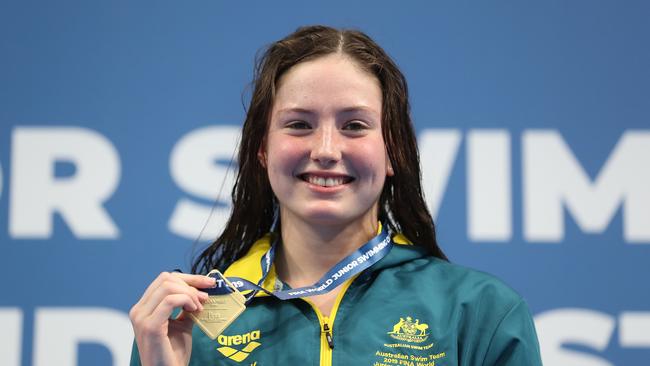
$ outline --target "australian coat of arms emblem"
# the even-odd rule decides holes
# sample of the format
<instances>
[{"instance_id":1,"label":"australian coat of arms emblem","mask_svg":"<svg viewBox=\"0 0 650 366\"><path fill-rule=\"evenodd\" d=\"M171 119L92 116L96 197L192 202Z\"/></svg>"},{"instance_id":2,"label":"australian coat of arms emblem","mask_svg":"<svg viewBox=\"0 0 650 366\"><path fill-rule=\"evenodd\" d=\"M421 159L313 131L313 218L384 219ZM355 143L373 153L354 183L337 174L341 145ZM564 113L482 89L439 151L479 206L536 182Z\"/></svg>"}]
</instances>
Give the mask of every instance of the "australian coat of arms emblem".
<instances>
[{"instance_id":1,"label":"australian coat of arms emblem","mask_svg":"<svg viewBox=\"0 0 650 366\"><path fill-rule=\"evenodd\" d=\"M429 328L428 324L424 323L420 323L419 318L414 321L409 315L406 319L402 318L393 326L393 330L388 333L391 337L398 340L403 341L418 343L424 342L428 337L427 329Z\"/></svg>"}]
</instances>

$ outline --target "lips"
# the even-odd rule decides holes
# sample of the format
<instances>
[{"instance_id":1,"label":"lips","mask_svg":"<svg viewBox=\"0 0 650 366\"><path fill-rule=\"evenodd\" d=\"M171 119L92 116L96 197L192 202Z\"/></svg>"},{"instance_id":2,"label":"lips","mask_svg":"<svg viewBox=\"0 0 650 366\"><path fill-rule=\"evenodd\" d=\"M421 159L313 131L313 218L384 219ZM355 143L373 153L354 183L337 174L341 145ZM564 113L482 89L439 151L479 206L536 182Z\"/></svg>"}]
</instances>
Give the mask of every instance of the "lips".
<instances>
[{"instance_id":1,"label":"lips","mask_svg":"<svg viewBox=\"0 0 650 366\"><path fill-rule=\"evenodd\" d=\"M344 175L325 175L317 174L306 173L298 175L300 179L311 184L323 187L333 187L338 186L352 182L354 179L353 177Z\"/></svg>"}]
</instances>

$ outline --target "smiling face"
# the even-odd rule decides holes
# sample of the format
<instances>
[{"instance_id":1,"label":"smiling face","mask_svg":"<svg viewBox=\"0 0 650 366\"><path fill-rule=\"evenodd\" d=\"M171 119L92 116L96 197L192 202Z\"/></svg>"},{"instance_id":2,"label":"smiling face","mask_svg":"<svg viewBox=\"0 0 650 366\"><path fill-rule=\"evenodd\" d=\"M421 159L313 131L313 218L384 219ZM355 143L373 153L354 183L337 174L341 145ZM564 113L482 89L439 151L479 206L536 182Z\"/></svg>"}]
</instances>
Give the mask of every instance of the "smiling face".
<instances>
[{"instance_id":1,"label":"smiling face","mask_svg":"<svg viewBox=\"0 0 650 366\"><path fill-rule=\"evenodd\" d=\"M393 175L386 152L381 129L382 94L379 82L374 76L361 69L354 61L342 54L332 54L295 65L280 78L264 145L259 152L260 161L266 167L272 189L279 201L283 220L301 220L311 224L332 225L345 225L357 220L377 220L379 198L387 175Z\"/></svg>"}]
</instances>

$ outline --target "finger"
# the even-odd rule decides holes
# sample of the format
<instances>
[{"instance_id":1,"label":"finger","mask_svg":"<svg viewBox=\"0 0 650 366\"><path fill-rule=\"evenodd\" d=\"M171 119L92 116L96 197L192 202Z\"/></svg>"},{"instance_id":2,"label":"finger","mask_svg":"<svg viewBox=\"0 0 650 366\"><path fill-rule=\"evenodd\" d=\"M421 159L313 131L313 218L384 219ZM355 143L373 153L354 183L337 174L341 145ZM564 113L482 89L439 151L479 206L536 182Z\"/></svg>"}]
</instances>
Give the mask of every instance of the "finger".
<instances>
[{"instance_id":1,"label":"finger","mask_svg":"<svg viewBox=\"0 0 650 366\"><path fill-rule=\"evenodd\" d=\"M177 318L176 320L172 321L169 323L169 327L170 331L172 330L177 331L191 333L194 323L190 317L183 316L183 318ZM185 315L185 312L181 313Z\"/></svg>"},{"instance_id":2,"label":"finger","mask_svg":"<svg viewBox=\"0 0 650 366\"><path fill-rule=\"evenodd\" d=\"M167 272L161 272L151 283L146 289L139 301L137 305L141 303L147 303L153 292L157 290L160 286L160 285L166 281L175 281L171 273Z\"/></svg>"},{"instance_id":3,"label":"finger","mask_svg":"<svg viewBox=\"0 0 650 366\"><path fill-rule=\"evenodd\" d=\"M140 304L140 311L143 316L147 316L151 314L161 302L163 302L165 298L172 295L181 294L188 296L193 302L196 308L202 308L201 301L202 298L208 295L192 287L181 281L177 282L169 280L164 282L154 291L150 295L148 299Z\"/></svg>"},{"instance_id":4,"label":"finger","mask_svg":"<svg viewBox=\"0 0 650 366\"><path fill-rule=\"evenodd\" d=\"M148 316L159 302L162 297L159 295L155 297L157 298L152 300L152 296L157 293L160 294L159 290L161 286L168 282L175 282L181 285L189 287L188 282L202 288L211 287L215 285L215 280L206 276L196 275L191 275L176 273L162 272L157 277L147 288L139 301L135 304L130 312L130 317L133 319L143 316ZM201 300L197 303L201 307L200 303L206 301L208 297L206 293L199 291L197 296Z\"/></svg>"},{"instance_id":5,"label":"finger","mask_svg":"<svg viewBox=\"0 0 650 366\"><path fill-rule=\"evenodd\" d=\"M171 275L182 280L189 285L196 288L207 288L214 287L217 281L212 277L202 275L198 275L179 273L175 272Z\"/></svg>"},{"instance_id":6,"label":"finger","mask_svg":"<svg viewBox=\"0 0 650 366\"><path fill-rule=\"evenodd\" d=\"M187 319L188 317L188 312L183 310L183 311L179 312L181 313L173 320L183 321Z\"/></svg>"},{"instance_id":7,"label":"finger","mask_svg":"<svg viewBox=\"0 0 650 366\"><path fill-rule=\"evenodd\" d=\"M191 312L198 310L197 306L191 298L185 294L174 294L166 297L161 301L148 318L148 321L154 326L162 326L168 321L170 316L175 308L181 307L183 310Z\"/></svg>"},{"instance_id":8,"label":"finger","mask_svg":"<svg viewBox=\"0 0 650 366\"><path fill-rule=\"evenodd\" d=\"M216 279L201 275L191 275L174 272L169 274L171 274L170 280L174 281L182 285L187 286L194 290L198 288L210 288L216 286ZM208 299L209 295L202 291L198 290L195 292L198 296L200 301L199 305L204 302ZM187 282L188 278L190 283Z\"/></svg>"},{"instance_id":9,"label":"finger","mask_svg":"<svg viewBox=\"0 0 650 366\"><path fill-rule=\"evenodd\" d=\"M215 280L209 277L200 275L192 275L173 272L162 272L148 287L141 298L141 303L149 303L152 295L156 290L166 282L170 281L188 285L198 288L207 288L215 286Z\"/></svg>"}]
</instances>

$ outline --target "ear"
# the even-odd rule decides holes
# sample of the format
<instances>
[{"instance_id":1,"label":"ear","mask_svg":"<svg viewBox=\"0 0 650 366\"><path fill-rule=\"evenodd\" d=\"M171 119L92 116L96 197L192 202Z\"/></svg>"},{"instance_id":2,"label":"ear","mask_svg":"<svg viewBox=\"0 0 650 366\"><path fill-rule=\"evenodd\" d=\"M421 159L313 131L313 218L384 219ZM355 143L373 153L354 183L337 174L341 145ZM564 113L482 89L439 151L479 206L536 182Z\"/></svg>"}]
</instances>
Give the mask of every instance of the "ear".
<instances>
[{"instance_id":1,"label":"ear","mask_svg":"<svg viewBox=\"0 0 650 366\"><path fill-rule=\"evenodd\" d=\"M265 145L265 141L263 141L257 153L258 160L262 167L267 168L267 157Z\"/></svg>"},{"instance_id":2,"label":"ear","mask_svg":"<svg viewBox=\"0 0 650 366\"><path fill-rule=\"evenodd\" d=\"M386 160L387 161L386 174L388 176L394 176L394 171L391 162L387 155Z\"/></svg>"}]
</instances>

